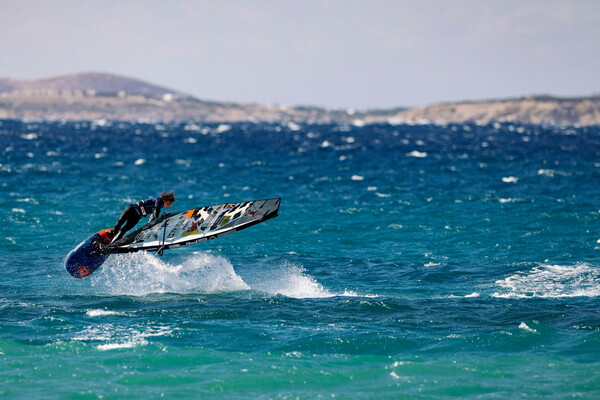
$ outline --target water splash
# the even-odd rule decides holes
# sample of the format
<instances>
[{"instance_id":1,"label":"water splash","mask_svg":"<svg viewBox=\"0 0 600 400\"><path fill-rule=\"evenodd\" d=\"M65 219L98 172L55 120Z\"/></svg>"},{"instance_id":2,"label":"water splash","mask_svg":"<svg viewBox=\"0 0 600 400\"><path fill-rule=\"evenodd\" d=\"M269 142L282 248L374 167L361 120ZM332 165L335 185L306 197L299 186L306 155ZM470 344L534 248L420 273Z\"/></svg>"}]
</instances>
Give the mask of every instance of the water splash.
<instances>
[{"instance_id":1,"label":"water splash","mask_svg":"<svg viewBox=\"0 0 600 400\"><path fill-rule=\"evenodd\" d=\"M140 252L131 254L117 255L110 258L106 265L91 278L91 285L101 292L116 295L131 295L140 296L155 293L219 293L246 290L251 289L236 273L228 260L222 257L203 253L196 253L177 265L170 264L147 252Z\"/></svg>"},{"instance_id":2,"label":"water splash","mask_svg":"<svg viewBox=\"0 0 600 400\"><path fill-rule=\"evenodd\" d=\"M303 267L287 261L273 266L269 270L251 274L245 280L236 273L230 261L223 257L199 252L193 254L178 264L171 264L148 252L140 252L112 256L102 269L93 275L90 280L92 287L102 294L142 296L155 293L204 294L224 293L250 290L273 296L281 295L287 297L300 299L305 298L326 298L338 296L355 297L360 296L351 290L345 290L341 293L335 293L327 289L306 271Z\"/></svg>"},{"instance_id":3,"label":"water splash","mask_svg":"<svg viewBox=\"0 0 600 400\"><path fill-rule=\"evenodd\" d=\"M307 273L304 267L285 261L283 265L279 265L267 274L262 274L259 280L251 283L252 289L272 296L279 295L297 299L310 298L326 298L338 296L349 296L354 297L358 295L351 291L345 290L344 293L335 293L328 290L320 283Z\"/></svg>"}]
</instances>

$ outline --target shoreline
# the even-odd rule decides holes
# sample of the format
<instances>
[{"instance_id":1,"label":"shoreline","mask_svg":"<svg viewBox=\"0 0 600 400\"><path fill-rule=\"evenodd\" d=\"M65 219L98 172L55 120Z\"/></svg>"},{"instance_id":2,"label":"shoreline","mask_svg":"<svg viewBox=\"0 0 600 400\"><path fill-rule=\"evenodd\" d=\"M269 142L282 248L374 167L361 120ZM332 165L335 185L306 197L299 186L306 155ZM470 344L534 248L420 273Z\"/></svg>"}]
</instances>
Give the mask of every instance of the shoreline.
<instances>
[{"instance_id":1,"label":"shoreline","mask_svg":"<svg viewBox=\"0 0 600 400\"><path fill-rule=\"evenodd\" d=\"M510 99L474 101L438 104L419 108L380 110L329 109L316 107L289 107L270 105L223 103L199 100L191 97L176 97L172 95L154 96L135 94L88 94L76 91L57 92L16 92L0 94L0 119L89 121L104 119L114 121L147 122L214 122L233 123L238 122L303 123L372 124L376 123L407 124L433 123L437 124L456 123L490 124L495 122L540 125L581 126L600 126L600 96L576 98L559 98L547 96L532 96Z\"/></svg>"}]
</instances>

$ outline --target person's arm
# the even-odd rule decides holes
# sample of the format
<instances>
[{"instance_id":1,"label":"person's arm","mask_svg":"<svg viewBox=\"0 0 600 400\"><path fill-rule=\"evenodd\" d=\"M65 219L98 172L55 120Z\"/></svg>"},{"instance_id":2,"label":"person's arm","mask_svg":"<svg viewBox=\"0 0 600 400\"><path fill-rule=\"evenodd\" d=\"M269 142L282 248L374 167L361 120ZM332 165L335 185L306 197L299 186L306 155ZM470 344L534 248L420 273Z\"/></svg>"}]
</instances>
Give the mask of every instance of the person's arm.
<instances>
[{"instance_id":1,"label":"person's arm","mask_svg":"<svg viewBox=\"0 0 600 400\"><path fill-rule=\"evenodd\" d=\"M154 209L152 214L150 217L149 222L153 221L153 220L158 218L160 216L160 212L162 207L162 200L159 196L155 201Z\"/></svg>"}]
</instances>

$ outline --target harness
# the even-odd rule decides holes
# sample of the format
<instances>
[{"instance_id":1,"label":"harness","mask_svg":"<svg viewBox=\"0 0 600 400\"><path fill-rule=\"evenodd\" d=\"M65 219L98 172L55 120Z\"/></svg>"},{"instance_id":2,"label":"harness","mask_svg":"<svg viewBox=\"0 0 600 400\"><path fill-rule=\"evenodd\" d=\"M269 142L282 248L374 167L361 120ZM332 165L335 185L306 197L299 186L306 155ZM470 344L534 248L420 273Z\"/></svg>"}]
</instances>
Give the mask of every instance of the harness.
<instances>
[{"instance_id":1,"label":"harness","mask_svg":"<svg viewBox=\"0 0 600 400\"><path fill-rule=\"evenodd\" d=\"M139 201L135 203L132 203L132 205L136 211L141 217L145 217L150 214L155 212L162 207L162 200L158 197L152 197L145 200ZM147 206L152 211L148 211Z\"/></svg>"},{"instance_id":2,"label":"harness","mask_svg":"<svg viewBox=\"0 0 600 400\"><path fill-rule=\"evenodd\" d=\"M145 200L143 200L136 203L135 203L138 207L139 211L138 213L143 217L144 217L148 214L147 213L145 206Z\"/></svg>"}]
</instances>

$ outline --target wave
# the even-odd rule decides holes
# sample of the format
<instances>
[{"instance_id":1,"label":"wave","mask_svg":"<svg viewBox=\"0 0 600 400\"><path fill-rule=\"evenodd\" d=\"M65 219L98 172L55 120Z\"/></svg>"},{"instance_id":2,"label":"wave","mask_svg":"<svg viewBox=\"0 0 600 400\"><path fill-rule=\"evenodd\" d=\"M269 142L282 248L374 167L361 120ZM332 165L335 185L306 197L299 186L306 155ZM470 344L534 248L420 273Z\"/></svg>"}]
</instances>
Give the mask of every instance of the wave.
<instances>
[{"instance_id":1,"label":"wave","mask_svg":"<svg viewBox=\"0 0 600 400\"><path fill-rule=\"evenodd\" d=\"M600 297L600 269L584 264L572 265L574 266L552 265L538 265L528 272L515 274L501 280L496 281L496 285L500 287L500 290L492 294L493 297L502 298L551 298L574 297Z\"/></svg>"}]
</instances>

